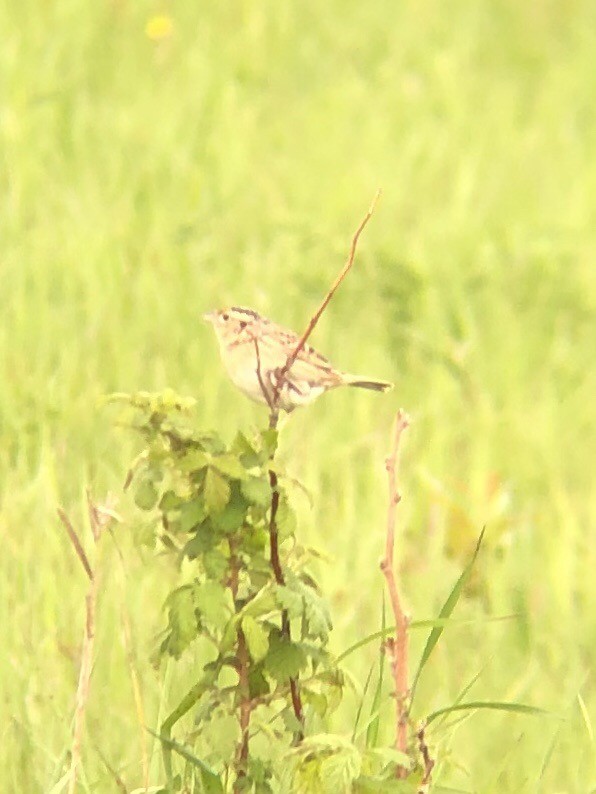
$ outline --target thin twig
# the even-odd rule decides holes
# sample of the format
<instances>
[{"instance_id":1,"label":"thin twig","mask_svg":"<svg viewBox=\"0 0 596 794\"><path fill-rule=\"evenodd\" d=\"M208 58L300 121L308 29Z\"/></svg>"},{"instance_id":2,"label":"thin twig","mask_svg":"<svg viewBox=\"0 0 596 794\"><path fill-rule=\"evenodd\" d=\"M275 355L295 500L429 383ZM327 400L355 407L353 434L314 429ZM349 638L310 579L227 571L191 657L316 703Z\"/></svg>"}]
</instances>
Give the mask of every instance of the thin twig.
<instances>
[{"instance_id":1,"label":"thin twig","mask_svg":"<svg viewBox=\"0 0 596 794\"><path fill-rule=\"evenodd\" d=\"M420 754L421 754L424 766L424 773L418 790L418 794L428 794L429 789L432 777L432 773L435 763L434 759L431 758L429 749L426 741L425 734L426 726L424 722L419 725L416 735L418 741Z\"/></svg>"},{"instance_id":2,"label":"thin twig","mask_svg":"<svg viewBox=\"0 0 596 794\"><path fill-rule=\"evenodd\" d=\"M66 530L77 555L90 581L93 581L93 573L86 554L75 530L69 518L65 512L61 507L57 507L57 512Z\"/></svg>"},{"instance_id":3,"label":"thin twig","mask_svg":"<svg viewBox=\"0 0 596 794\"><path fill-rule=\"evenodd\" d=\"M320 318L339 286L346 276L353 264L359 237L373 214L382 191L378 189L370 206L365 216L354 233L346 263L332 285L319 307L310 319L308 324L298 343L294 349L288 356L285 363L277 373L276 382L273 389L272 402L277 408L280 393L287 375L308 340Z\"/></svg>"},{"instance_id":4,"label":"thin twig","mask_svg":"<svg viewBox=\"0 0 596 794\"><path fill-rule=\"evenodd\" d=\"M409 424L409 417L401 410L397 414L393 434L391 450L386 460L386 469L388 474L389 498L387 517L385 556L381 563L381 570L385 576L396 627L396 636L388 638L385 644L391 663L391 669L394 681L396 709L396 731L395 748L402 753L407 753L408 697L408 634L409 618L403 610L394 573L394 555L396 512L401 496L398 490L396 473L398 452L402 434ZM407 775L407 768L399 766L397 776L404 779Z\"/></svg>"},{"instance_id":5,"label":"thin twig","mask_svg":"<svg viewBox=\"0 0 596 794\"><path fill-rule=\"evenodd\" d=\"M255 349L257 365L256 371L257 377L261 391L270 411L274 411L272 406L271 397L263 379L262 373L260 353L258 339L254 336L253 341Z\"/></svg>"}]
</instances>

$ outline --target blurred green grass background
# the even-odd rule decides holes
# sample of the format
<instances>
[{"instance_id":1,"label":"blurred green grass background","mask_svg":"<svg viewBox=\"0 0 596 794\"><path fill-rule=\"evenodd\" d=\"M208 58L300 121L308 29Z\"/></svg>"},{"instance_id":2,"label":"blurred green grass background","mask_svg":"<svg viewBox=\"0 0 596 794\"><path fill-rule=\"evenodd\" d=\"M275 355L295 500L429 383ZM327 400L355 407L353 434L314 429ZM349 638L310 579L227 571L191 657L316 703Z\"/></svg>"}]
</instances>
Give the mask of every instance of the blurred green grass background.
<instances>
[{"instance_id":1,"label":"blurred green grass background","mask_svg":"<svg viewBox=\"0 0 596 794\"><path fill-rule=\"evenodd\" d=\"M395 409L402 405L414 418L402 459L399 558L403 589L414 618L435 616L485 523L488 535L472 593L457 613L479 622L448 630L420 685L415 717L450 703L477 672L473 698L517 700L550 709L565 721L483 713L430 736L442 783L477 792L596 792L594 649L596 645L595 437L596 243L596 6L577 0L414 2L186 2L25 0L0 6L0 543L0 727L0 776L7 791L49 791L61 773L68 748L84 610L85 580L54 510L60 502L79 526L84 526L84 489L119 492L136 443L97 402L107 392L170 387L197 398L199 424L229 433L265 424L265 412L236 393L223 374L203 311L231 303L250 305L289 327L302 328L345 258L352 234L379 185L384 196L360 243L356 265L315 332L312 342L344 369L396 381L390 396L343 390L294 415L284 428L282 455L291 473L309 487L314 507L298 495L301 537L333 558L320 572L335 618L334 651L379 628L383 587L378 567L383 541L386 488L383 462ZM116 790L102 754L131 788L142 783L141 742L122 630L122 612L129 614L148 724L155 728L192 677L192 659L157 673L149 664L164 595L176 575L135 551L126 527L116 531L125 564L107 542L84 760L89 791ZM350 733L359 698L349 693L330 728ZM372 647L351 659L350 669L361 685L379 650ZM154 40L146 26L157 13L169 17L172 32ZM162 781L158 749L151 743L151 782ZM518 614L505 623L484 623L486 615ZM388 699L384 739L391 740L391 704ZM424 638L414 637L414 658Z\"/></svg>"}]
</instances>

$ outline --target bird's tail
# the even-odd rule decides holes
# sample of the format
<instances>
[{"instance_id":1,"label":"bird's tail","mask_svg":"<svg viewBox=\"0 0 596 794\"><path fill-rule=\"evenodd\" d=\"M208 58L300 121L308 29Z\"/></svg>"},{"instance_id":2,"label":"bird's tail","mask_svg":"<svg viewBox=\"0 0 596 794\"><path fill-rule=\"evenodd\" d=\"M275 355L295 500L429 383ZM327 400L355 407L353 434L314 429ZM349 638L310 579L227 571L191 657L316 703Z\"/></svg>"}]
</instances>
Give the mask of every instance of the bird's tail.
<instances>
[{"instance_id":1,"label":"bird's tail","mask_svg":"<svg viewBox=\"0 0 596 794\"><path fill-rule=\"evenodd\" d=\"M348 376L345 381L346 384L355 387L363 388L376 391L384 392L394 388L392 383L383 381L366 379L359 376Z\"/></svg>"}]
</instances>

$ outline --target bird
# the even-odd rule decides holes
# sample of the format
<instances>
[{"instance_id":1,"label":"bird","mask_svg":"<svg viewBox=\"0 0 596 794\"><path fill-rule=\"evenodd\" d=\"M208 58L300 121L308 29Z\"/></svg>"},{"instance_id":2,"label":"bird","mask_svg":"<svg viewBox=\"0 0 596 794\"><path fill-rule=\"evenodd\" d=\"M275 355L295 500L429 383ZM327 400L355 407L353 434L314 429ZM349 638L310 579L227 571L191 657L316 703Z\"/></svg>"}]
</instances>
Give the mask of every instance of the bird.
<instances>
[{"instance_id":1,"label":"bird","mask_svg":"<svg viewBox=\"0 0 596 794\"><path fill-rule=\"evenodd\" d=\"M280 379L280 374L289 357L299 344L300 338L296 333L277 324L246 307L234 306L204 314L203 318L213 326L218 343L222 361L233 383L246 395L254 401L268 405L270 409L279 408L290 414L297 407L312 403L318 397L329 390L345 385L383 392L393 388L393 383L349 374L336 369L327 359L308 344L301 349L285 376Z\"/></svg>"}]
</instances>

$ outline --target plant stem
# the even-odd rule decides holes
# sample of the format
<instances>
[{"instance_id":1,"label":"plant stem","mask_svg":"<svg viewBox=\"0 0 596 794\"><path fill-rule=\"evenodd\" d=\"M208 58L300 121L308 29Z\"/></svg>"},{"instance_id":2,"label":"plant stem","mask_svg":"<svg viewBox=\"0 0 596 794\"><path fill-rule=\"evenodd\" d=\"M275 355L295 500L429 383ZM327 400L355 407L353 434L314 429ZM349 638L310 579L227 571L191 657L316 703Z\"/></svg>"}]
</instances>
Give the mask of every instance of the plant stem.
<instances>
[{"instance_id":1,"label":"plant stem","mask_svg":"<svg viewBox=\"0 0 596 794\"><path fill-rule=\"evenodd\" d=\"M239 679L238 687L239 697L239 715L240 739L237 747L235 760L236 780L234 787L234 793L244 790L238 782L246 777L249 754L249 734L251 715L253 705L251 701L249 681L250 659L245 636L240 624L237 630L237 646L236 651L237 671ZM230 555L230 574L229 583L236 612L242 608L237 599L238 591L240 562L236 554L234 541L231 537L229 541Z\"/></svg>"},{"instance_id":2,"label":"plant stem","mask_svg":"<svg viewBox=\"0 0 596 794\"><path fill-rule=\"evenodd\" d=\"M239 720L241 736L237 751L236 763L237 777L235 791L242 791L237 782L246 777L249 752L249 731L252 706L251 702L249 684L249 672L250 660L246 640L242 628L238 628L237 635L237 652L240 700L239 709Z\"/></svg>"},{"instance_id":3,"label":"plant stem","mask_svg":"<svg viewBox=\"0 0 596 794\"><path fill-rule=\"evenodd\" d=\"M270 560L277 585L285 585L285 580L279 556L279 546L278 529L276 520L279 504L279 494L277 474L273 469L269 469L269 479L271 490L271 507L269 527L270 547ZM290 677L289 682L293 711L301 729L295 733L295 743L301 742L304 737L304 715L300 692L298 679ZM281 634L291 642L291 630L288 612L284 609L281 614ZM270 428L275 429L277 425L277 413L272 410L270 416Z\"/></svg>"},{"instance_id":4,"label":"plant stem","mask_svg":"<svg viewBox=\"0 0 596 794\"><path fill-rule=\"evenodd\" d=\"M394 693L396 708L396 729L395 748L402 753L407 753L408 699L408 634L409 618L404 612L398 590L394 570L394 551L396 512L401 496L398 490L396 473L398 449L402 434L409 424L409 420L406 414L400 410L397 415L393 435L391 451L386 460L389 488L389 499L387 519L385 556L381 563L381 570L385 576L396 627L396 636L387 638L385 645L389 655L395 688ZM408 773L406 767L398 767L397 777L403 779Z\"/></svg>"}]
</instances>

